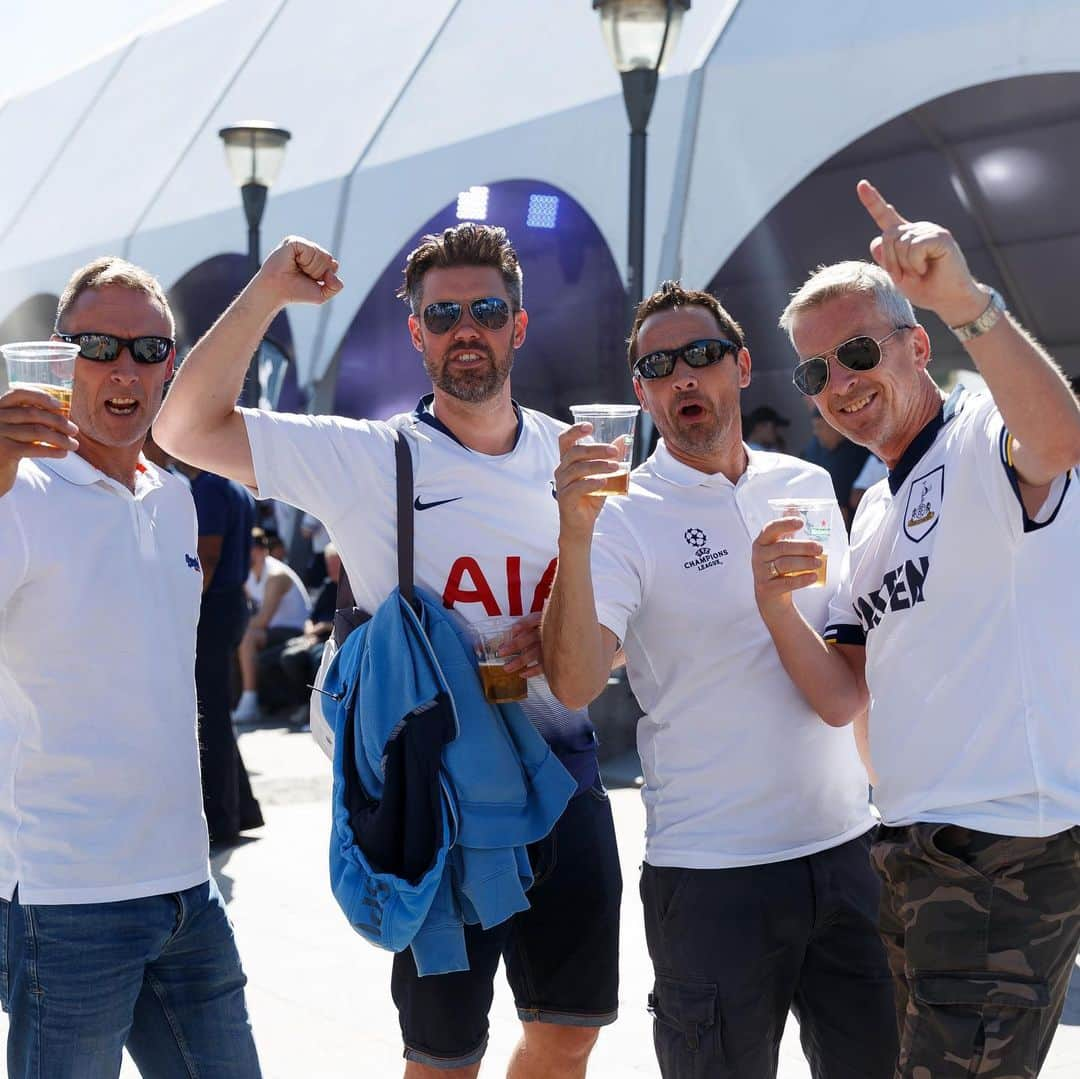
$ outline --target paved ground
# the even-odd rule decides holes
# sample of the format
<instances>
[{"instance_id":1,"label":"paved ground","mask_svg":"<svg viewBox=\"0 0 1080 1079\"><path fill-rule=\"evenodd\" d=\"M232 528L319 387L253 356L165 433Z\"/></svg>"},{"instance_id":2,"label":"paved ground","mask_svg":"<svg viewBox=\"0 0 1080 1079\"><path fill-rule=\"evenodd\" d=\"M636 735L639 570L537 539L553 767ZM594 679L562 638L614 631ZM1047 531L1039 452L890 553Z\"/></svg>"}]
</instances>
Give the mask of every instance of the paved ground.
<instances>
[{"instance_id":1,"label":"paved ground","mask_svg":"<svg viewBox=\"0 0 1080 1079\"><path fill-rule=\"evenodd\" d=\"M328 825L326 761L307 735L280 730L260 730L242 736L241 745L268 823L251 841L215 860L214 871L229 904L249 980L248 1001L267 1079L392 1079L402 1071L397 1021L387 993L390 957L369 945L349 929L325 886ZM625 787L611 792L626 883L623 912L620 1020L602 1034L590 1068L590 1079L626 1079L657 1076L644 1000L651 981L636 890L637 869L642 849L643 814L636 789ZM1043 1074L1051 1079L1074 1079L1080 1072L1080 976L1078 972L1063 1025ZM491 1079L501 1076L518 1028L511 997L503 984L493 1007L491 1043L481 1077ZM798 1047L797 1026L791 1021L782 1050L781 1079L807 1079L809 1073ZM625 760L614 778L625 782L633 775ZM138 1075L128 1061L122 1075ZM6 1035L6 1019L0 1015L0 1035Z\"/></svg>"}]
</instances>

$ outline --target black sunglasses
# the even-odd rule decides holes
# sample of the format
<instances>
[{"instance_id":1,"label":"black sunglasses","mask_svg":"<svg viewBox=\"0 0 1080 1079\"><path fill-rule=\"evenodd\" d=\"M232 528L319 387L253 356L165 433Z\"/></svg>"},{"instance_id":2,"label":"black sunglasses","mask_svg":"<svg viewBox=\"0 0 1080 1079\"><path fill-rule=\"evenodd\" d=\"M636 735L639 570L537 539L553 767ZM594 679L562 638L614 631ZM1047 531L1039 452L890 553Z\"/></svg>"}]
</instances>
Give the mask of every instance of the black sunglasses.
<instances>
[{"instance_id":1,"label":"black sunglasses","mask_svg":"<svg viewBox=\"0 0 1080 1079\"><path fill-rule=\"evenodd\" d=\"M827 353L809 358L797 365L792 373L792 382L801 393L807 396L815 396L823 392L828 383L830 372L828 358L835 355L836 361L849 370L859 372L873 369L880 363L882 356L881 345L899 332L914 328L909 325L900 325L884 337L876 340L868 336L858 336L842 343Z\"/></svg>"},{"instance_id":2,"label":"black sunglasses","mask_svg":"<svg viewBox=\"0 0 1080 1079\"><path fill-rule=\"evenodd\" d=\"M128 348L135 362L143 364L158 364L167 360L176 344L171 338L156 336L144 336L128 339L109 334L90 332L75 334L56 333L61 340L79 345L79 355L86 359L96 362L112 362L117 358L124 347Z\"/></svg>"},{"instance_id":3,"label":"black sunglasses","mask_svg":"<svg viewBox=\"0 0 1080 1079\"><path fill-rule=\"evenodd\" d=\"M690 368L703 368L720 362L728 354L737 354L740 347L729 339L698 339L676 349L655 351L639 358L634 365L634 372L638 377L648 380L668 377L673 371L677 362L681 357Z\"/></svg>"},{"instance_id":4,"label":"black sunglasses","mask_svg":"<svg viewBox=\"0 0 1080 1079\"><path fill-rule=\"evenodd\" d=\"M510 307L506 301L498 297L486 297L473 300L466 305L456 301L442 301L433 303L424 308L422 317L425 326L432 334L441 335L453 329L461 320L465 306L469 309L472 319L483 328L489 330L501 330L510 318Z\"/></svg>"}]
</instances>

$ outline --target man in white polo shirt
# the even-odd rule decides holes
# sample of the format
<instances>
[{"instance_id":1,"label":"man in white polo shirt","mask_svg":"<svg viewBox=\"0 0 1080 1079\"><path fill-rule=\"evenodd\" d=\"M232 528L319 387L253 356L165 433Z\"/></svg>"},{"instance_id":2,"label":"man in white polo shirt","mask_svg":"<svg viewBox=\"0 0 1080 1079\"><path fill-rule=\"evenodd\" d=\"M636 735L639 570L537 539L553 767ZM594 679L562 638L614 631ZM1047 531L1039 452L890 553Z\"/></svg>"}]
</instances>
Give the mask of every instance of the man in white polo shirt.
<instances>
[{"instance_id":1,"label":"man in white polo shirt","mask_svg":"<svg viewBox=\"0 0 1080 1079\"><path fill-rule=\"evenodd\" d=\"M637 726L648 823L641 883L647 939L655 970L654 1043L663 1076L757 1079L776 1076L778 1048L789 1008L796 1012L813 1075L833 1079L891 1078L896 1051L889 973L875 924L879 888L868 860L870 817L866 780L850 730L829 726L848 702L806 699L785 673L756 607L749 567L751 540L771 517L769 498L817 497L833 502L826 585L800 594L801 615L822 629L846 552L845 533L827 472L793 457L748 449L741 440L740 393L750 380L751 361L741 329L713 296L668 282L638 307L628 349L635 391L662 436L654 454L632 474L629 498L598 499L607 447L575 444L585 428L566 431L556 483L560 513L559 566L543 625L544 661L553 690L569 707L581 707L599 695L620 646L625 653L629 682L644 713ZM815 570L821 546L806 542L785 570Z\"/></svg>"},{"instance_id":2,"label":"man in white polo shirt","mask_svg":"<svg viewBox=\"0 0 1080 1079\"><path fill-rule=\"evenodd\" d=\"M415 581L468 621L500 614L514 616L521 656L507 665L530 679L522 708L578 783L578 790L550 835L530 850L535 876L527 910L490 929L466 925L468 971L421 977L409 949L395 955L391 985L404 1039L407 1079L449 1072L457 1079L477 1076L486 1045L494 976L502 958L524 1029L508 1070L515 1079L581 1079L600 1028L615 1020L618 1000L618 923L621 882L610 804L599 780L594 733L585 711L564 708L552 695L541 673L538 622L553 577L558 516L550 485L564 424L512 401L509 375L528 323L517 255L501 227L465 223L423 239L407 259L401 296L409 305L408 331L433 385L414 411L383 421L279 414L233 407L251 354L273 316L289 302L324 302L341 289L335 259L313 244L294 238L284 241L214 328L189 355L157 423L156 436L171 452L313 514L324 522L346 568L358 606L373 612L397 585L395 431L405 440L414 460Z\"/></svg>"},{"instance_id":3,"label":"man in white polo shirt","mask_svg":"<svg viewBox=\"0 0 1080 1079\"><path fill-rule=\"evenodd\" d=\"M1008 314L998 293L977 283L950 232L930 222L908 222L865 180L857 194L882 234L871 243L873 263L849 262L821 268L795 293L781 319L800 357L793 380L835 428L881 457L889 468L888 480L868 490L852 524L850 577L835 598L824 640L800 619L790 601L791 581L770 577L769 562L785 563L781 524L768 527L754 547L758 602L789 670L801 685L845 699L869 685L869 745L876 777L874 794L884 822L874 846L874 862L884 882L880 922L896 981L901 1047L898 1076L1035 1076L1047 1054L1063 1004L1080 936L1080 671L1075 654L1075 619L1080 593L1073 567L1080 542L1080 408L1052 360ZM962 342L991 393L975 396L960 388L946 402L928 373L931 343L911 305L933 310Z\"/></svg>"},{"instance_id":4,"label":"man in white polo shirt","mask_svg":"<svg viewBox=\"0 0 1080 1079\"><path fill-rule=\"evenodd\" d=\"M19 387L0 397L0 1002L10 1015L7 1056L10 1079L81 1075L100 1079L118 1075L125 1043L144 1075L258 1076L259 1068L244 1001L244 978L221 897L210 878L196 736L195 643L202 582L192 499L185 484L139 454L174 364L174 322L161 286L148 273L120 259L104 257L75 272L59 301L56 335L78 344L70 424L47 395Z\"/></svg>"}]
</instances>

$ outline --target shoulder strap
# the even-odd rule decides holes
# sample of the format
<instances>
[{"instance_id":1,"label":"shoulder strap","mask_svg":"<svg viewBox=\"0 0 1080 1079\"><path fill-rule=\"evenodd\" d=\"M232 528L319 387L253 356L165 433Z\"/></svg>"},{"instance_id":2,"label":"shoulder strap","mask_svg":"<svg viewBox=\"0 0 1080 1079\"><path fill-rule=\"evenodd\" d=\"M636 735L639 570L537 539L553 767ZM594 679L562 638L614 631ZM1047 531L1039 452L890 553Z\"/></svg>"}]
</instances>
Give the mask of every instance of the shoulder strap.
<instances>
[{"instance_id":1,"label":"shoulder strap","mask_svg":"<svg viewBox=\"0 0 1080 1079\"><path fill-rule=\"evenodd\" d=\"M401 594L411 606L414 602L414 522L412 501L413 497L413 478L412 459L406 439L395 429L394 434L397 500L397 527L398 581ZM347 572L343 565L338 582L336 607L340 610L355 607L355 600Z\"/></svg>"},{"instance_id":2,"label":"shoulder strap","mask_svg":"<svg viewBox=\"0 0 1080 1079\"><path fill-rule=\"evenodd\" d=\"M397 485L397 534L399 590L410 606L414 606L414 526L413 503L413 472L411 455L407 441L400 431L395 430L396 477Z\"/></svg>"}]
</instances>

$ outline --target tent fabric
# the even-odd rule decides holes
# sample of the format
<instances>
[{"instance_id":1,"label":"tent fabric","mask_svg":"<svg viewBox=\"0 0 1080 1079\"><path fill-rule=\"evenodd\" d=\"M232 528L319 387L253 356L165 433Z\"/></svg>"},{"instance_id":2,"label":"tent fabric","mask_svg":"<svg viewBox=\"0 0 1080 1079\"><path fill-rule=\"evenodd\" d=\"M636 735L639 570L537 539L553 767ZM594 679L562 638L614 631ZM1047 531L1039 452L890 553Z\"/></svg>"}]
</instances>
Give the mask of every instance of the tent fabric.
<instances>
[{"instance_id":1,"label":"tent fabric","mask_svg":"<svg viewBox=\"0 0 1080 1079\"><path fill-rule=\"evenodd\" d=\"M302 234L333 248L342 262L348 293L331 306L291 311L300 382L311 386L326 372L356 310L405 239L464 188L509 179L533 179L559 187L583 205L623 267L627 224L627 124L618 83L588 0L506 3L501 0L419 0L396 6L370 0L325 0L316 11L304 0L226 0L145 35L44 88L0 107L0 140L13 167L0 171L0 321L34 293L58 292L74 265L98 253L119 252L153 269L168 287L207 258L244 247L244 222L216 134L221 126L248 118L271 119L294 133L262 226L264 250L286 233ZM1080 69L1080 6L1069 0L986 0L977 7L911 0L901 25L849 0L815 0L778 9L770 0L694 0L657 97L649 131L645 283L675 274L703 286L771 208L824 161L876 126L942 94L1000 78Z\"/></svg>"}]
</instances>

